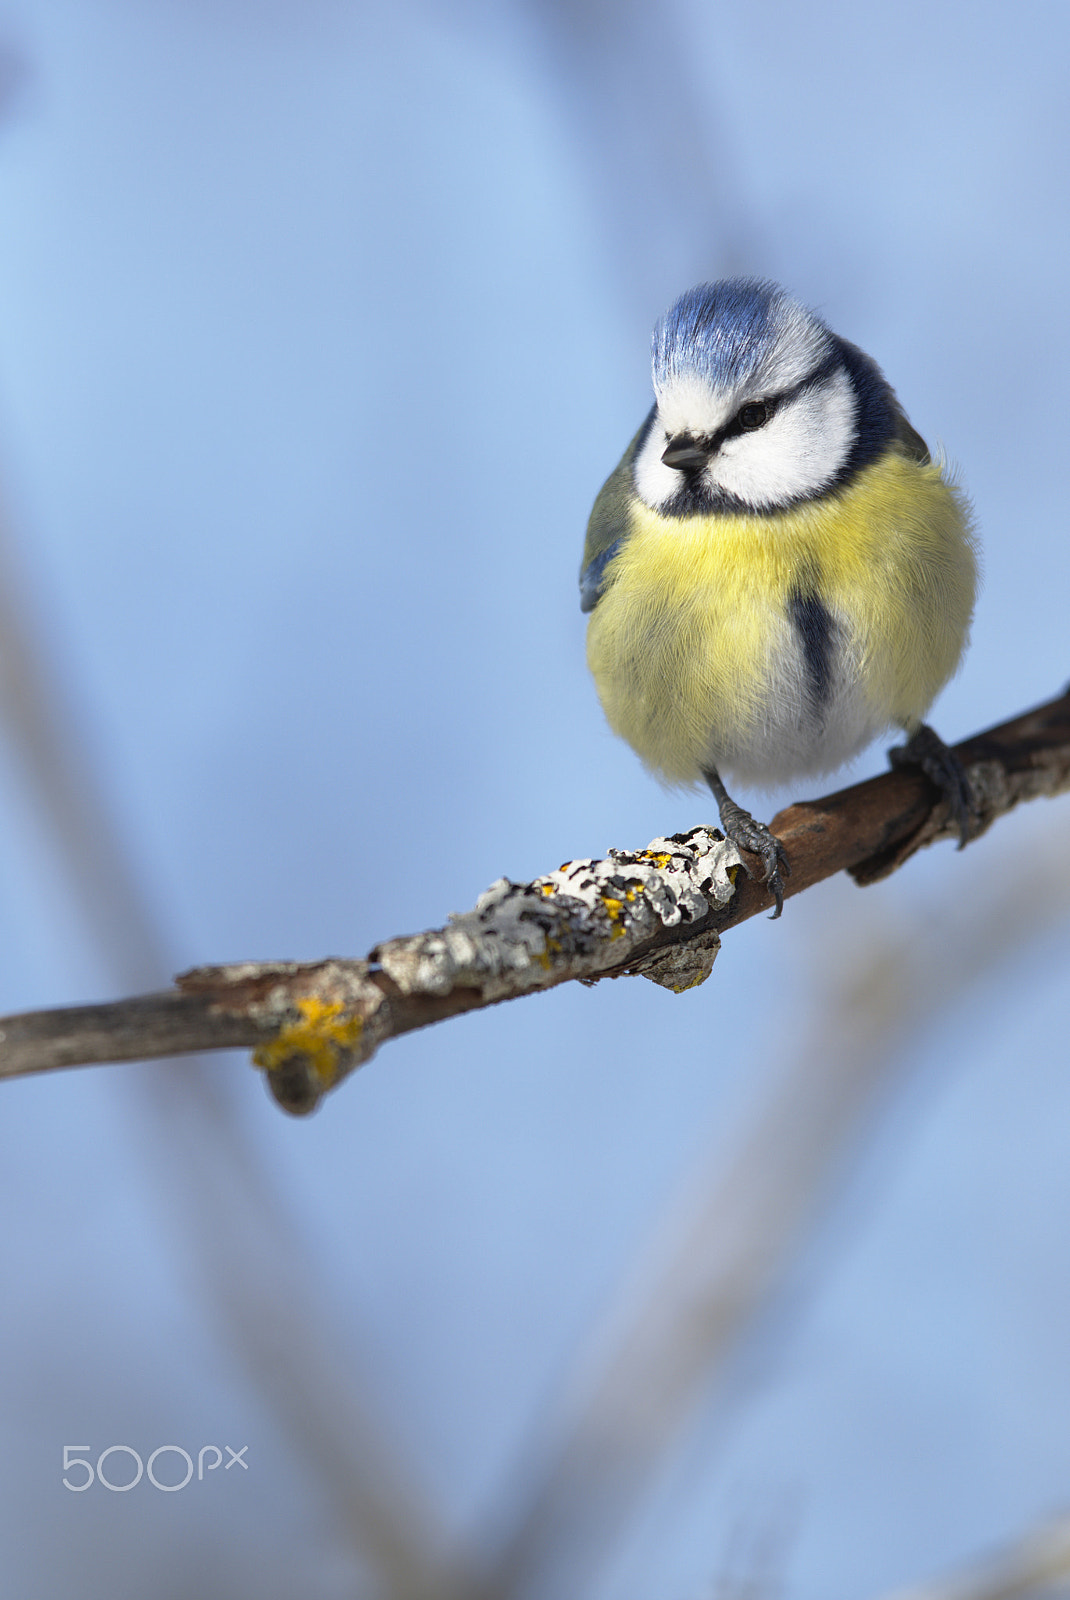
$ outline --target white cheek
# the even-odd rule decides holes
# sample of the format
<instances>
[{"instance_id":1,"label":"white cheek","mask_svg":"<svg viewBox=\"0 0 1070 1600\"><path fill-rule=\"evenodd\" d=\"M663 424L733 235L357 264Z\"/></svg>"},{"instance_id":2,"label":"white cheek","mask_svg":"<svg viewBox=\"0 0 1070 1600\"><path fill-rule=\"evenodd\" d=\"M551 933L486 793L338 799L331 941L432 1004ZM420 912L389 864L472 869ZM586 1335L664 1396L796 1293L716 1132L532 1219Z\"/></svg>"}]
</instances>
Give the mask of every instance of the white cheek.
<instances>
[{"instance_id":1,"label":"white cheek","mask_svg":"<svg viewBox=\"0 0 1070 1600\"><path fill-rule=\"evenodd\" d=\"M817 491L830 482L847 460L855 434L855 400L848 377L842 371L826 382L781 405L766 427L725 441L706 473L709 483L759 508L778 505Z\"/></svg>"},{"instance_id":2,"label":"white cheek","mask_svg":"<svg viewBox=\"0 0 1070 1600\"><path fill-rule=\"evenodd\" d=\"M762 510L815 493L830 482L846 462L855 437L856 402L849 378L841 370L824 382L781 404L766 427L725 440L703 475L711 493L726 493ZM661 458L669 438L678 432L699 436L717 431L738 408L740 397L717 398L703 384L680 381L660 400L658 413L633 468L636 488L644 503L656 509L667 504L686 482L684 473L665 465Z\"/></svg>"}]
</instances>

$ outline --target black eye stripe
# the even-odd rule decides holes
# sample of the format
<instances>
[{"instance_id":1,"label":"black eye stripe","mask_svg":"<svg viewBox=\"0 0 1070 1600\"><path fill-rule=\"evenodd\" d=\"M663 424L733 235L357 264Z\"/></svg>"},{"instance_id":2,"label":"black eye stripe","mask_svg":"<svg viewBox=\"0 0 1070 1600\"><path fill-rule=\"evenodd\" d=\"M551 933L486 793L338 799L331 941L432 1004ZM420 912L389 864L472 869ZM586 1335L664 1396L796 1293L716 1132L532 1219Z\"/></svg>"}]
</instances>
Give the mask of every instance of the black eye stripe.
<instances>
[{"instance_id":1,"label":"black eye stripe","mask_svg":"<svg viewBox=\"0 0 1070 1600\"><path fill-rule=\"evenodd\" d=\"M767 424L775 414L781 401L788 396L777 395L744 403L733 418L718 431L717 441L738 437L749 432L754 432Z\"/></svg>"},{"instance_id":2,"label":"black eye stripe","mask_svg":"<svg viewBox=\"0 0 1070 1600\"><path fill-rule=\"evenodd\" d=\"M799 397L836 376L846 380L851 412L849 431L851 438L846 459L830 481L776 503L754 504L716 484L708 474L681 475L679 486L659 505L664 514L679 517L717 513L746 513L766 517L780 514L786 505L818 500L832 488L851 481L861 469L878 458L906 424L890 386L874 361L845 340L832 336L829 354L810 373L771 396L780 408L788 406ZM732 427L731 422L700 440L713 456ZM640 448L646 447L651 429L659 422L659 410L656 402L641 433ZM922 448L915 435L913 448Z\"/></svg>"},{"instance_id":3,"label":"black eye stripe","mask_svg":"<svg viewBox=\"0 0 1070 1600\"><path fill-rule=\"evenodd\" d=\"M842 352L854 350L840 341L839 348L834 350L812 371L785 389L757 400L744 402L732 419L710 434L694 437L695 444L700 445L710 457L715 455L725 441L739 438L766 425L784 404L789 404L808 391L821 385L837 372L843 373L853 385L853 370ZM709 486L699 487L700 474L694 470L681 472L686 481L676 493L669 508L675 514L684 515L694 501L694 510L715 508L723 510L750 509L744 501L727 492ZM765 415L760 423L745 427L741 418L752 406L764 408ZM651 426L659 420L659 409L656 403L644 426L641 449L645 449ZM665 430L664 439L668 443L671 437Z\"/></svg>"},{"instance_id":4,"label":"black eye stripe","mask_svg":"<svg viewBox=\"0 0 1070 1600\"><path fill-rule=\"evenodd\" d=\"M843 369L843 362L837 354L832 354L815 369L790 387L777 393L744 403L733 418L713 435L710 440L711 449L716 449L723 440L742 436L746 433L755 431L769 422L783 403L789 403L826 380L838 369ZM763 408L765 413L761 421L743 422L744 413L758 407Z\"/></svg>"}]
</instances>

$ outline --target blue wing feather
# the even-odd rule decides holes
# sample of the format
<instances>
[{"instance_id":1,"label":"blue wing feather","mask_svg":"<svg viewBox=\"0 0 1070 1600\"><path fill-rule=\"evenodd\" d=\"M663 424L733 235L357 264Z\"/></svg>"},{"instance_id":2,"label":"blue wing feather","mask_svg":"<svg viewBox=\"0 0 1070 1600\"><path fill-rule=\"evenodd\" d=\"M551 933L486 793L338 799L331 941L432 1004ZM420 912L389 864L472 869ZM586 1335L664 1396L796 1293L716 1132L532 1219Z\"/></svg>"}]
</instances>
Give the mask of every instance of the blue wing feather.
<instances>
[{"instance_id":1,"label":"blue wing feather","mask_svg":"<svg viewBox=\"0 0 1070 1600\"><path fill-rule=\"evenodd\" d=\"M656 408L652 408L639 431L629 445L617 467L603 486L596 500L589 519L580 579L581 610L585 613L592 611L605 590L605 569L619 550L628 533L629 506L635 495L632 469L635 456L645 440L656 413Z\"/></svg>"}]
</instances>

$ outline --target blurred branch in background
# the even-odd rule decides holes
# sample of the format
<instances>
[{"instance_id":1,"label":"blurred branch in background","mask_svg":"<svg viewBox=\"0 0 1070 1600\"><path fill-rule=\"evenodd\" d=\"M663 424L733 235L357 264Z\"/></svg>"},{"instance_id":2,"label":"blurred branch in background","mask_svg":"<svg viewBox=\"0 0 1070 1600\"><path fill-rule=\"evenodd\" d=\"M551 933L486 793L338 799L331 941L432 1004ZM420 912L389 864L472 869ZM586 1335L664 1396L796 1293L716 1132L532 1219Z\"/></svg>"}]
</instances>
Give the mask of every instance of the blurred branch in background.
<instances>
[{"instance_id":1,"label":"blurred branch in background","mask_svg":"<svg viewBox=\"0 0 1070 1600\"><path fill-rule=\"evenodd\" d=\"M920 1036L1012 955L1065 918L1070 904L1070 849L1055 834L1014 873L972 878L937 917L918 918L897 938L878 935L843 975L812 1028L809 1042L800 1042L727 1158L713 1151L675 1204L624 1302L600 1330L570 1387L554 1446L546 1448L536 1476L521 1462L512 1507L513 1527L478 1593L480 1600L538 1600L585 1591L598 1567L626 1533L644 1495L744 1344L761 1333L793 1264L841 1195L853 1161L907 1080Z\"/></svg>"},{"instance_id":2,"label":"blurred branch in background","mask_svg":"<svg viewBox=\"0 0 1070 1600\"><path fill-rule=\"evenodd\" d=\"M753 207L737 180L738 169L726 129L716 125L717 88L708 81L696 83L684 18L671 8L625 0L528 0L527 10L546 57L545 91L557 101L572 132L571 147L584 159L592 213L600 217L602 234L612 256L613 277L629 292L647 325L650 307L667 303L681 282L702 282L746 270L763 255Z\"/></svg>"},{"instance_id":3,"label":"blurred branch in background","mask_svg":"<svg viewBox=\"0 0 1070 1600\"><path fill-rule=\"evenodd\" d=\"M0 730L16 755L33 808L60 860L73 902L82 917L93 946L114 969L117 983L140 985L159 982L169 969L164 942L101 788L77 718L66 705L53 664L44 655L49 629L38 624L38 610L19 573L5 528L0 528Z\"/></svg>"},{"instance_id":4,"label":"blurred branch in background","mask_svg":"<svg viewBox=\"0 0 1070 1600\"><path fill-rule=\"evenodd\" d=\"M729 1525L723 1554L718 1561L711 1600L776 1600L785 1590L791 1545L797 1535L800 1518L800 1496L771 1496Z\"/></svg>"},{"instance_id":5,"label":"blurred branch in background","mask_svg":"<svg viewBox=\"0 0 1070 1600\"><path fill-rule=\"evenodd\" d=\"M178 991L88 1007L74 1007L0 1018L0 1076L11 1077L58 1067L251 1044L280 1106L304 1114L388 1039L445 1018L570 981L639 974L676 991L693 988L710 974L722 932L773 904L766 886L741 874L739 853L716 832L700 827L633 852L613 851L607 860L572 862L523 886L501 879L481 897L474 911L453 917L447 927L380 943L365 960L328 959L317 963L248 963L196 969L179 977ZM785 896L793 896L843 869L865 884L891 873L923 846L958 832L947 807L919 772L900 769L816 801L795 803L772 821L792 865ZM975 837L1021 802L1070 789L1070 697L1069 693L954 747L970 775L977 806Z\"/></svg>"},{"instance_id":6,"label":"blurred branch in background","mask_svg":"<svg viewBox=\"0 0 1070 1600\"><path fill-rule=\"evenodd\" d=\"M203 1064L165 1060L157 1071L138 1078L139 1109L153 1148L154 1187L170 1185L160 1212L204 1292L207 1307L274 1418L318 1483L324 1503L335 1507L339 1533L356 1559L375 1568L383 1593L401 1600L434 1593L442 1540L434 1517L415 1487L416 1476L373 1422L365 1397L376 1389L351 1348L333 1352L326 1331L338 1321L327 1312L279 1190L217 1079ZM0 539L0 720L99 958L111 966L118 986L158 983L173 966L166 954L167 939L138 877L95 770L93 759L43 648L49 629L34 625L35 609L6 541Z\"/></svg>"},{"instance_id":7,"label":"blurred branch in background","mask_svg":"<svg viewBox=\"0 0 1070 1600\"><path fill-rule=\"evenodd\" d=\"M956 1575L894 1592L884 1600L1017 1600L1032 1597L1064 1595L1070 1593L1070 1514L1064 1514L1031 1530L1014 1545Z\"/></svg>"}]
</instances>

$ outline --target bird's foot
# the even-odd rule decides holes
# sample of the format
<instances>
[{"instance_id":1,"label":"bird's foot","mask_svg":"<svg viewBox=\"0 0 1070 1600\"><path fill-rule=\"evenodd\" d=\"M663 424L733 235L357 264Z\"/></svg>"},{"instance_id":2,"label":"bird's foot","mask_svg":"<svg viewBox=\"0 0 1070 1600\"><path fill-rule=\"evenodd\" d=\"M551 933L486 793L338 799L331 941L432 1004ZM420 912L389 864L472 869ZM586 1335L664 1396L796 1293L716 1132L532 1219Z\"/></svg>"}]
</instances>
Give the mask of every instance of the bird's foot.
<instances>
[{"instance_id":1,"label":"bird's foot","mask_svg":"<svg viewBox=\"0 0 1070 1600\"><path fill-rule=\"evenodd\" d=\"M905 744L889 749L889 761L894 770L910 766L920 768L938 790L948 805L950 818L959 833L959 849L963 848L976 831L979 820L979 807L966 770L959 758L927 724L920 724Z\"/></svg>"},{"instance_id":2,"label":"bird's foot","mask_svg":"<svg viewBox=\"0 0 1070 1600\"><path fill-rule=\"evenodd\" d=\"M773 896L776 905L771 920L779 918L782 912L784 891L783 877L791 874L790 863L782 844L765 824L758 822L729 796L717 769L712 766L703 770L703 775L717 802L721 825L727 839L743 851L759 856L763 866L762 881ZM743 864L750 878L754 881L756 874L744 859Z\"/></svg>"},{"instance_id":3,"label":"bird's foot","mask_svg":"<svg viewBox=\"0 0 1070 1600\"><path fill-rule=\"evenodd\" d=\"M752 853L761 859L763 869L762 880L774 898L775 905L772 920L779 918L782 914L784 890L783 877L791 874L790 863L782 844L764 823L756 821L750 813L726 796L719 804L720 820L727 838L741 850ZM744 859L744 868L753 880L756 875Z\"/></svg>"}]
</instances>

